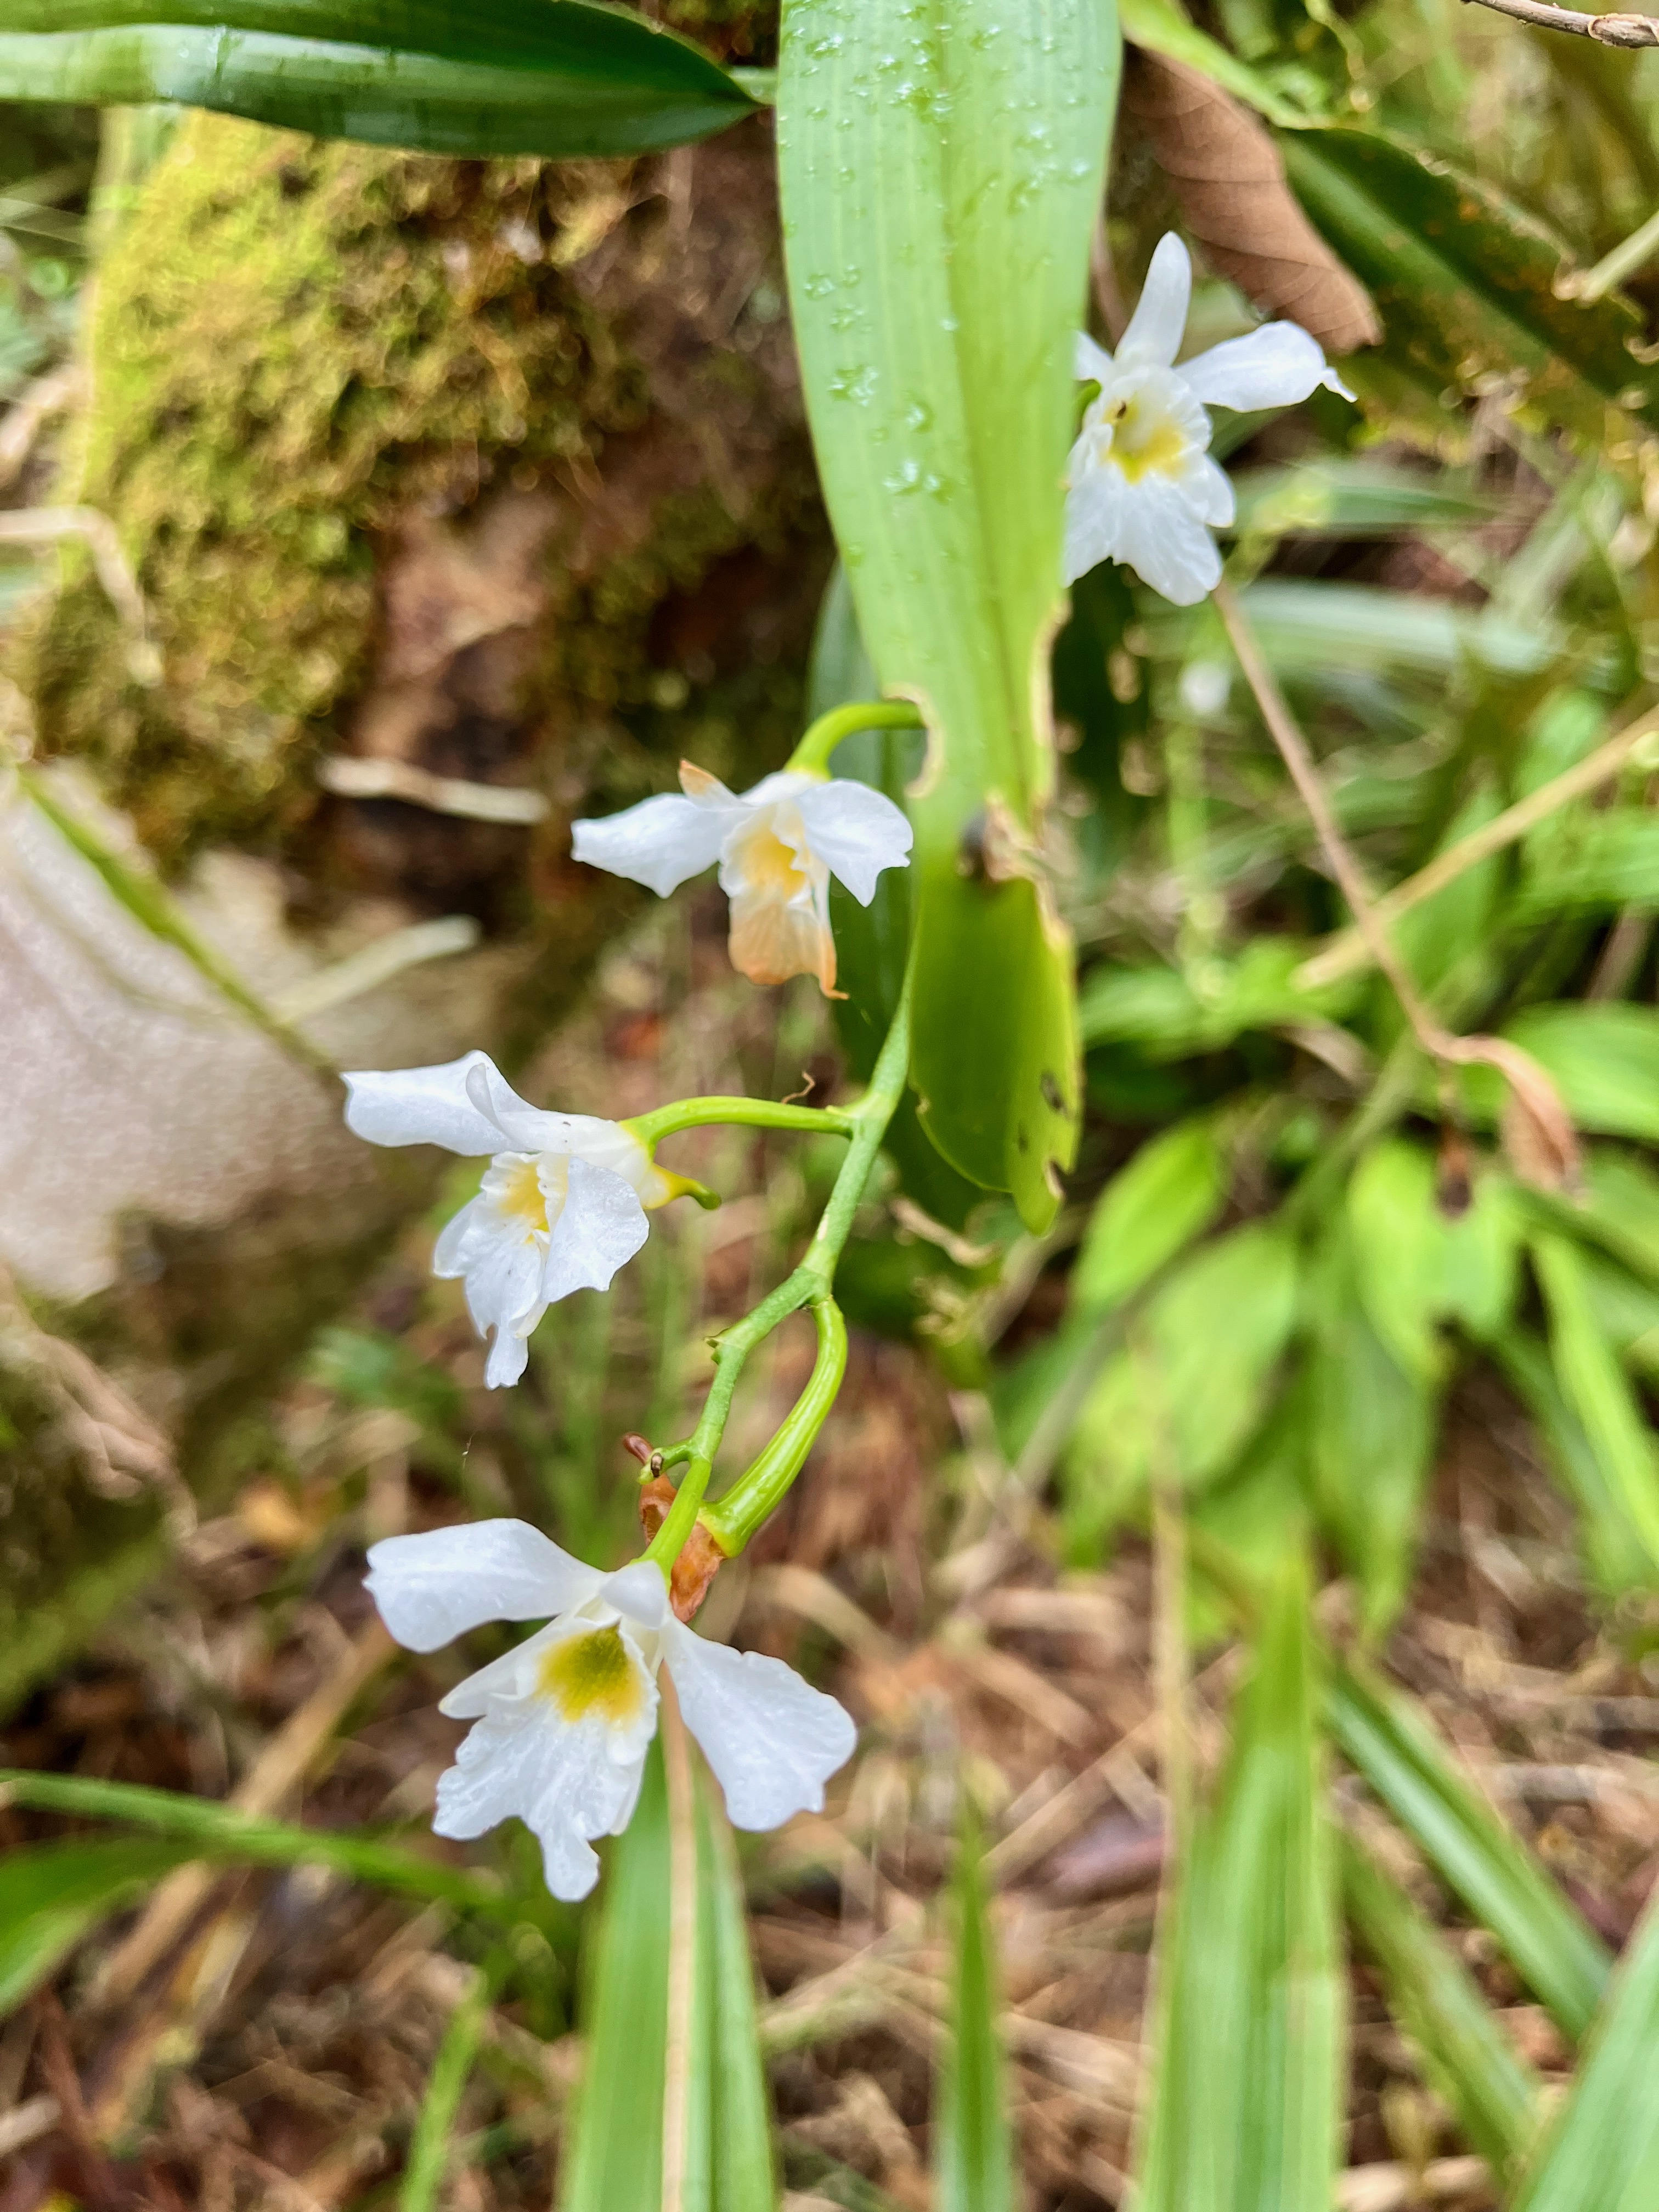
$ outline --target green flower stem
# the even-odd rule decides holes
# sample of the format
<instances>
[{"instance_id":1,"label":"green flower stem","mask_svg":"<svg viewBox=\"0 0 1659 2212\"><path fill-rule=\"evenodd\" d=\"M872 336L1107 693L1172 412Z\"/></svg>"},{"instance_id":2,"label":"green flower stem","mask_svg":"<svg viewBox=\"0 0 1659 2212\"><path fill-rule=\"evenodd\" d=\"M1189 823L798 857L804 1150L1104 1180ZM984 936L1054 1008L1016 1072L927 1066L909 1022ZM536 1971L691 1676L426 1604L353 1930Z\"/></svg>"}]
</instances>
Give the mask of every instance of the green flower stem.
<instances>
[{"instance_id":1,"label":"green flower stem","mask_svg":"<svg viewBox=\"0 0 1659 2212\"><path fill-rule=\"evenodd\" d=\"M620 1123L650 1150L666 1137L684 1129L712 1124L739 1125L848 1136L855 1126L854 1114L839 1109L819 1109L743 1097L708 1096L677 1101Z\"/></svg>"},{"instance_id":2,"label":"green flower stem","mask_svg":"<svg viewBox=\"0 0 1659 2212\"><path fill-rule=\"evenodd\" d=\"M704 1409L690 1441L690 1461L672 1506L643 1555L669 1574L698 1517L742 1368L749 1354L786 1316L805 1306L832 1304L833 1277L880 1145L905 1087L909 1060L912 963L869 1085L861 1099L842 1117L851 1127L852 1141L806 1253L793 1272L755 1309L713 1342L715 1374ZM818 1418L828 1413L831 1391Z\"/></svg>"},{"instance_id":3,"label":"green flower stem","mask_svg":"<svg viewBox=\"0 0 1659 2212\"><path fill-rule=\"evenodd\" d=\"M702 1510L702 1522L727 1557L739 1553L781 1502L797 1477L836 1398L848 1361L848 1335L845 1320L832 1297L814 1301L811 1309L817 1328L817 1353L811 1377L793 1408L747 1470L719 1501Z\"/></svg>"},{"instance_id":4,"label":"green flower stem","mask_svg":"<svg viewBox=\"0 0 1659 2212\"><path fill-rule=\"evenodd\" d=\"M804 734L787 763L789 770L819 775L827 775L830 759L836 747L846 738L866 729L923 727L923 719L917 708L906 701L855 702L830 710L813 722Z\"/></svg>"}]
</instances>

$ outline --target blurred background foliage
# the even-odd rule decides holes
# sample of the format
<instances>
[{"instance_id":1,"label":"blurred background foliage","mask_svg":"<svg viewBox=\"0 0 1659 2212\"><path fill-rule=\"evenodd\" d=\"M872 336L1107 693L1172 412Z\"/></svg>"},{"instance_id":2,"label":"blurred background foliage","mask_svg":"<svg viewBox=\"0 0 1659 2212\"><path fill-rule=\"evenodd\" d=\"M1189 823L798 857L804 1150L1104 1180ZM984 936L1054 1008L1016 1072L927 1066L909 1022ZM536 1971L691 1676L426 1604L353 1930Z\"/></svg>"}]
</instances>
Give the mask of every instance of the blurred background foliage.
<instances>
[{"instance_id":1,"label":"blurred background foliage","mask_svg":"<svg viewBox=\"0 0 1659 2212\"><path fill-rule=\"evenodd\" d=\"M613 1300L573 1302L540 1331L526 1389L488 1404L451 1286L424 1280L432 1226L458 1194L416 1172L319 1225L306 1181L232 1192L170 1217L101 1187L88 1197L111 1261L87 1296L11 1252L21 1291L3 1311L10 1794L0 1869L6 2206L174 2198L233 2206L297 2175L313 2202L655 2204L672 1961L694 2052L680 2203L1016 2203L1008 2112L1030 2202L1565 2211L1658 2202L1654 1814L1659 1468L1659 58L1533 31L1454 0L1125 10L1132 43L1093 308L1104 336L1171 224L1200 258L1193 349L1246 328L1256 308L1381 340L1344 351L1358 404L1227 422L1237 496L1230 573L1307 733L1345 832L1380 895L1441 863L1428 895L1395 904L1397 944L1435 1012L1525 1047L1553 1080L1583 1142L1576 1164L1544 1156L1485 1069L1439 1079L1353 938L1350 918L1209 608L1176 611L1109 569L1085 578L1054 657L1060 756L1051 887L1077 936L1088 1103L1083 1153L1054 1226L1026 1235L899 1120L838 1291L858 1334L844 1406L720 1623L853 1685L861 1759L826 1820L739 1862L674 1738L604 1898L580 1915L549 1905L517 1831L447 1857L412 1828L446 1749L430 1711L448 1660L392 1669L356 1587L362 1545L412 1517L523 1512L595 1557L633 1541L615 1440L669 1433L702 1375L699 1336L766 1283L822 1200L830 1170L811 1150L715 1140L696 1171L740 1196L724 1213L653 1240ZM577 875L565 825L660 786L682 751L740 782L777 763L805 714L872 688L817 504L790 355L764 122L637 161L484 162L370 149L198 115L15 105L0 111L0 493L20 516L63 503L108 514L161 668L76 545L0 537L9 734L108 840L124 913L194 915L212 951L265 986L264 958L202 872L233 853L269 885L291 963L270 988L312 988L366 949L435 920L474 927L447 942L455 981L405 1012L445 1042L521 1050L568 1016L530 1077L562 1103L633 1111L678 1089L757 1091L867 1073L899 972L908 886L891 874L867 913L837 899L843 979L853 993L757 1003L723 977L719 915L694 901L690 931ZM668 10L717 60L767 66L763 10ZM543 811L515 826L444 813L438 779L531 791ZM849 744L842 769L898 789L915 769L902 733ZM338 1058L382 984L332 1001L343 1032L280 1021L288 1044ZM805 1345L781 1339L750 1413L756 1443L799 1382ZM329 781L338 757L403 771L367 797ZM746 1893L764 1982L757 2014L738 1916Z\"/></svg>"}]
</instances>

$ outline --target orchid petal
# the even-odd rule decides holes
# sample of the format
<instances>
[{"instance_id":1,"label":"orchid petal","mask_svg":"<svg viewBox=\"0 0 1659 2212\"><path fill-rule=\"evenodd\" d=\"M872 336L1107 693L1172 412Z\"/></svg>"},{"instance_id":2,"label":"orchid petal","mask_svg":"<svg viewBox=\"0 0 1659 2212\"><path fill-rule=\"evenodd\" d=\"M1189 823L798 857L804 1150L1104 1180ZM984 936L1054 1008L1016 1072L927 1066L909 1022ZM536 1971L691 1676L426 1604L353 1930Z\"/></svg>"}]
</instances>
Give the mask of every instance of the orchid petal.
<instances>
[{"instance_id":1,"label":"orchid petal","mask_svg":"<svg viewBox=\"0 0 1659 2212\"><path fill-rule=\"evenodd\" d=\"M345 1111L347 1127L368 1141L387 1146L432 1142L464 1155L488 1154L502 1149L502 1133L471 1094L469 1079L476 1071L485 1071L501 1081L486 1054L474 1050L448 1063L392 1071L359 1071L343 1075L349 1094Z\"/></svg>"},{"instance_id":2,"label":"orchid petal","mask_svg":"<svg viewBox=\"0 0 1659 2212\"><path fill-rule=\"evenodd\" d=\"M1144 581L1176 605L1194 605L1206 597L1220 579L1221 563L1216 545L1200 519L1181 498L1156 494L1125 501L1118 558L1135 570Z\"/></svg>"},{"instance_id":3,"label":"orchid petal","mask_svg":"<svg viewBox=\"0 0 1659 2212\"><path fill-rule=\"evenodd\" d=\"M1160 240L1152 258L1140 299L1118 346L1115 364L1119 372L1132 365L1173 365L1185 329L1191 289L1191 261L1184 244L1174 233L1167 233Z\"/></svg>"},{"instance_id":4,"label":"orchid petal","mask_svg":"<svg viewBox=\"0 0 1659 2212\"><path fill-rule=\"evenodd\" d=\"M721 1786L731 1821L743 1830L764 1830L777 1826L799 1811L822 1809L825 1782L851 1756L858 1735L853 1719L835 1699L815 1689L781 1661L711 1643L672 1619L665 1626L665 1656L685 1721Z\"/></svg>"},{"instance_id":5,"label":"orchid petal","mask_svg":"<svg viewBox=\"0 0 1659 2212\"><path fill-rule=\"evenodd\" d=\"M1077 472L1066 497L1065 510L1065 543L1062 568L1063 580L1069 584L1108 559L1117 558L1127 488L1119 471L1104 467L1091 467Z\"/></svg>"},{"instance_id":6,"label":"orchid petal","mask_svg":"<svg viewBox=\"0 0 1659 2212\"><path fill-rule=\"evenodd\" d=\"M523 1520L504 1518L386 1538L370 1547L366 1585L393 1638L406 1649L428 1653L487 1621L546 1619L589 1598L603 1580L597 1571L575 1559Z\"/></svg>"},{"instance_id":7,"label":"orchid petal","mask_svg":"<svg viewBox=\"0 0 1659 2212\"><path fill-rule=\"evenodd\" d=\"M1318 343L1297 324L1279 320L1218 345L1182 365L1177 372L1198 400L1236 411L1251 411L1288 406L1302 401L1322 384L1350 398L1353 396L1327 363Z\"/></svg>"},{"instance_id":8,"label":"orchid petal","mask_svg":"<svg viewBox=\"0 0 1659 2212\"><path fill-rule=\"evenodd\" d=\"M567 1195L550 1234L540 1276L539 1299L543 1308L582 1288L606 1291L617 1270L645 1244L649 1224L635 1189L620 1176L578 1158L570 1159Z\"/></svg>"},{"instance_id":9,"label":"orchid petal","mask_svg":"<svg viewBox=\"0 0 1659 2212\"><path fill-rule=\"evenodd\" d=\"M836 780L816 785L800 794L796 803L811 851L829 867L861 906L870 905L879 874L887 868L908 866L915 834L902 810L880 792L856 781Z\"/></svg>"},{"instance_id":10,"label":"orchid petal","mask_svg":"<svg viewBox=\"0 0 1659 2212\"><path fill-rule=\"evenodd\" d=\"M567 1723L546 1699L535 1698L495 1710L475 1726L459 1747L455 1764L439 1780L434 1832L456 1839L471 1839L515 1814L536 1832L542 1844L546 1882L554 1896L574 1903L590 1893L598 1877L599 1863L591 1839L620 1831L637 1802L640 1773L655 1718L656 1690L647 1680L648 1724L630 1730L623 1742L599 1719Z\"/></svg>"},{"instance_id":11,"label":"orchid petal","mask_svg":"<svg viewBox=\"0 0 1659 2212\"><path fill-rule=\"evenodd\" d=\"M663 897L717 861L722 840L732 825L730 807L739 804L719 786L728 805L709 805L687 796L661 793L608 818L579 820L572 824L573 855L577 860L642 884Z\"/></svg>"}]
</instances>

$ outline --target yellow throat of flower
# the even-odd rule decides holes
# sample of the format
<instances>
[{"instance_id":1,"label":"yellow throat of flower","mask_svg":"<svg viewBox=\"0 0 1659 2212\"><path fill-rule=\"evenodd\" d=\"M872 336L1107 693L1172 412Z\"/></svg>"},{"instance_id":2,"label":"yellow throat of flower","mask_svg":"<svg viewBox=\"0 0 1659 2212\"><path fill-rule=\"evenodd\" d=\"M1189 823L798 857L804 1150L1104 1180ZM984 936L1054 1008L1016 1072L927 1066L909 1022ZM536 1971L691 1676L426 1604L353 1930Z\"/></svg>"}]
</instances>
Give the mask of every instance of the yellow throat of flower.
<instances>
[{"instance_id":1,"label":"yellow throat of flower","mask_svg":"<svg viewBox=\"0 0 1659 2212\"><path fill-rule=\"evenodd\" d=\"M1136 393L1109 405L1103 416L1114 432L1109 457L1128 483L1136 483L1150 473L1176 475L1187 458L1189 442L1181 425L1146 395Z\"/></svg>"},{"instance_id":2,"label":"yellow throat of flower","mask_svg":"<svg viewBox=\"0 0 1659 2212\"><path fill-rule=\"evenodd\" d=\"M797 853L767 826L755 828L743 843L741 862L744 881L751 890L787 899L809 884L811 879L800 867Z\"/></svg>"},{"instance_id":3,"label":"yellow throat of flower","mask_svg":"<svg viewBox=\"0 0 1659 2212\"><path fill-rule=\"evenodd\" d=\"M550 1700L564 1720L574 1723L593 1714L611 1727L625 1727L638 1718L645 1704L641 1680L616 1624L564 1638L552 1644L539 1663L538 1691Z\"/></svg>"}]
</instances>

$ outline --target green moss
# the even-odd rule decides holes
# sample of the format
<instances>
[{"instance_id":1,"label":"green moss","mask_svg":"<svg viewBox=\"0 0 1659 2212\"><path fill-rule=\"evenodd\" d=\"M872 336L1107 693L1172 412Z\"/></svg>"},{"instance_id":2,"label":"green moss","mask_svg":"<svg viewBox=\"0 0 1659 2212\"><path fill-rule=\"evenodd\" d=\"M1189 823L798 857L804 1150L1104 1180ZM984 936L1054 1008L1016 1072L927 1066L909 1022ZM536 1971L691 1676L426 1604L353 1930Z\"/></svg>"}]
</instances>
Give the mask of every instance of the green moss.
<instances>
[{"instance_id":1,"label":"green moss","mask_svg":"<svg viewBox=\"0 0 1659 2212\"><path fill-rule=\"evenodd\" d=\"M77 495L112 514L151 606L167 672L153 690L131 680L125 641L90 573L74 575L33 641L33 684L45 746L89 756L153 848L173 860L208 838L272 842L303 818L312 801L307 769L338 711L362 684L374 638L376 537L415 507L458 511L492 477L568 459L645 415L645 380L565 273L513 250L528 234L550 240L596 179L592 167L447 162L308 139L202 114L187 120L149 179L100 270L88 337L93 386ZM708 500L684 557L695 564L732 526ZM617 612L637 612L651 591L622 585Z\"/></svg>"}]
</instances>

